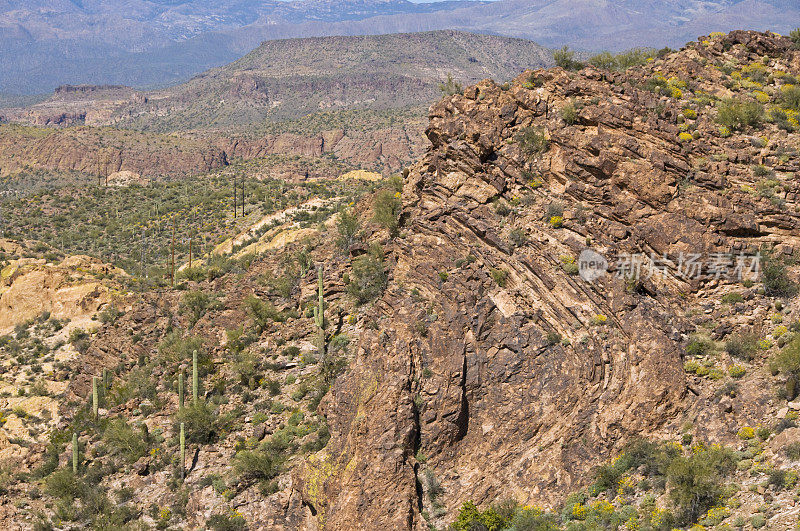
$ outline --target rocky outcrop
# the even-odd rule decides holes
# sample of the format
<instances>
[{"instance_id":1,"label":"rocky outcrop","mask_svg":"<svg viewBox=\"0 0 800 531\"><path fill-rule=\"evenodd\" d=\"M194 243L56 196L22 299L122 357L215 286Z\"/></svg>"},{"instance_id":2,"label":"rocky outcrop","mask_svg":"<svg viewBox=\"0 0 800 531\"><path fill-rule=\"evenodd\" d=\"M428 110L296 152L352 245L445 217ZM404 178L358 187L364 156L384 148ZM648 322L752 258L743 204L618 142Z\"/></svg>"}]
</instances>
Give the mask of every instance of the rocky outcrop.
<instances>
[{"instance_id":1,"label":"rocky outcrop","mask_svg":"<svg viewBox=\"0 0 800 531\"><path fill-rule=\"evenodd\" d=\"M778 161L773 153L792 141L774 127L769 149L761 150L720 134L711 109L701 108L694 139L678 136L692 103L643 89L650 76L707 76L709 45L698 45L654 65L617 75L588 68L574 74L558 69L525 73L505 88L487 80L431 107L428 135L433 147L411 170L403 191L402 236L390 246L393 280L369 316L378 326L361 334L353 368L337 382L323 404L334 437L322 454L306 462L304 498L328 529L424 529L425 484L420 475L422 457L442 488L438 501L452 514L465 499L481 504L512 497L520 502L550 505L590 480L590 468L634 437L661 437L675 432L682 414L694 405L682 366L682 342L690 328L685 308L703 303L706 291L726 281L711 275L687 279L671 261L663 275L633 279L620 257L633 255L677 258L683 254L733 254L784 245L797 249L800 219L795 210L797 183L782 178L786 208L747 192L757 183L748 165L761 161L796 172L797 159ZM780 36L742 32L726 37L742 45L736 51L772 65L795 64L796 54ZM588 248L610 258L612 272L590 283L568 267ZM735 419L728 419L728 427L708 436L722 440L734 433ZM577 110L574 119L561 118L567 105ZM753 404L750 414L759 419L765 405ZM727 162L715 162L708 156L721 150ZM718 43L717 61L731 46Z\"/></svg>"},{"instance_id":2,"label":"rocky outcrop","mask_svg":"<svg viewBox=\"0 0 800 531\"><path fill-rule=\"evenodd\" d=\"M2 281L0 288L0 330L6 333L16 325L47 312L54 318L67 320L90 316L103 306L112 300L112 284L101 281L101 277L112 275L124 275L123 271L88 256L72 256L55 265L49 264L43 259L24 259L13 260L0 273Z\"/></svg>"}]
</instances>

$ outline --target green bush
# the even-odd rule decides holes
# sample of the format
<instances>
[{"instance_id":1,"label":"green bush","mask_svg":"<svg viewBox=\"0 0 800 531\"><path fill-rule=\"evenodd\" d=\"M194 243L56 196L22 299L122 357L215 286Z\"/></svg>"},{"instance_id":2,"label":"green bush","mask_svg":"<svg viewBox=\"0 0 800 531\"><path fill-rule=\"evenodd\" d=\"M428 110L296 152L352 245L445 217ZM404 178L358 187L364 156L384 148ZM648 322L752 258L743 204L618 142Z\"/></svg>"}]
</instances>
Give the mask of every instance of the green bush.
<instances>
[{"instance_id":1,"label":"green bush","mask_svg":"<svg viewBox=\"0 0 800 531\"><path fill-rule=\"evenodd\" d=\"M577 121L578 117L578 110L573 102L569 102L562 107L560 112L561 116L565 123L572 125Z\"/></svg>"},{"instance_id":2,"label":"green bush","mask_svg":"<svg viewBox=\"0 0 800 531\"><path fill-rule=\"evenodd\" d=\"M203 351L201 337L189 336L184 337L181 330L175 329L166 335L163 340L159 343L158 352L162 359L169 362L180 362L192 360L193 351L197 350L199 353Z\"/></svg>"},{"instance_id":3,"label":"green bush","mask_svg":"<svg viewBox=\"0 0 800 531\"><path fill-rule=\"evenodd\" d=\"M230 515L215 514L210 517L207 522L207 527L215 531L243 531L248 527L243 516L238 514Z\"/></svg>"},{"instance_id":4,"label":"green bush","mask_svg":"<svg viewBox=\"0 0 800 531\"><path fill-rule=\"evenodd\" d=\"M800 28L796 28L790 32L790 37L793 42L796 49L800 49Z\"/></svg>"},{"instance_id":5,"label":"green bush","mask_svg":"<svg viewBox=\"0 0 800 531\"><path fill-rule=\"evenodd\" d=\"M516 139L523 153L528 156L532 156L541 154L547 151L549 147L549 142L543 130L535 127L526 127L517 134Z\"/></svg>"},{"instance_id":6,"label":"green bush","mask_svg":"<svg viewBox=\"0 0 800 531\"><path fill-rule=\"evenodd\" d=\"M773 297L792 297L797 294L798 289L797 285L788 278L785 266L770 259L764 266L762 271L763 277L763 283L766 295Z\"/></svg>"},{"instance_id":7,"label":"green bush","mask_svg":"<svg viewBox=\"0 0 800 531\"><path fill-rule=\"evenodd\" d=\"M180 423L185 423L185 432L186 442L204 444L214 442L217 438L220 426L218 416L211 406L203 400L199 400L195 403L191 402L176 415L175 429L175 433L179 432Z\"/></svg>"},{"instance_id":8,"label":"green bush","mask_svg":"<svg viewBox=\"0 0 800 531\"><path fill-rule=\"evenodd\" d=\"M757 126L763 120L764 114L764 109L763 105L757 102L742 102L732 99L728 99L721 102L718 107L717 122L731 130L741 130L748 126Z\"/></svg>"},{"instance_id":9,"label":"green bush","mask_svg":"<svg viewBox=\"0 0 800 531\"><path fill-rule=\"evenodd\" d=\"M141 431L137 431L131 428L125 420L121 418L117 418L110 421L106 427L103 436L103 440L107 446L111 454L120 455L129 463L134 462L147 453L147 443Z\"/></svg>"},{"instance_id":10,"label":"green bush","mask_svg":"<svg viewBox=\"0 0 800 531\"><path fill-rule=\"evenodd\" d=\"M239 477L244 480L268 480L278 475L282 461L280 457L275 455L271 452L262 448L251 451L247 450L238 452L233 459L234 470Z\"/></svg>"},{"instance_id":11,"label":"green bush","mask_svg":"<svg viewBox=\"0 0 800 531\"><path fill-rule=\"evenodd\" d=\"M463 89L462 85L454 80L452 74L448 73L447 76L447 80L444 82L439 84L439 89L444 95L449 97L454 95L463 93Z\"/></svg>"},{"instance_id":12,"label":"green bush","mask_svg":"<svg viewBox=\"0 0 800 531\"><path fill-rule=\"evenodd\" d=\"M800 382L800 336L796 336L793 340L774 356L770 366L778 372L782 373L786 378L786 399L793 400L798 394L798 389Z\"/></svg>"},{"instance_id":13,"label":"green bush","mask_svg":"<svg viewBox=\"0 0 800 531\"><path fill-rule=\"evenodd\" d=\"M193 290L183 294L180 304L180 311L188 316L190 322L190 326L194 326L199 319L204 315L214 300L212 296L200 290Z\"/></svg>"},{"instance_id":14,"label":"green bush","mask_svg":"<svg viewBox=\"0 0 800 531\"><path fill-rule=\"evenodd\" d=\"M399 193L387 188L378 192L373 205L373 218L376 223L387 229L392 237L398 236L398 225L401 208L401 202L399 197Z\"/></svg>"},{"instance_id":15,"label":"green bush","mask_svg":"<svg viewBox=\"0 0 800 531\"><path fill-rule=\"evenodd\" d=\"M785 454L789 459L794 460L800 460L800 441L795 441L787 444L783 449Z\"/></svg>"},{"instance_id":16,"label":"green bush","mask_svg":"<svg viewBox=\"0 0 800 531\"><path fill-rule=\"evenodd\" d=\"M64 468L54 472L45 480L45 489L48 494L54 497L66 499L73 499L81 496L84 490L84 486L80 479L72 473L72 469L68 468Z\"/></svg>"},{"instance_id":17,"label":"green bush","mask_svg":"<svg viewBox=\"0 0 800 531\"><path fill-rule=\"evenodd\" d=\"M253 295L248 295L243 302L244 307L249 317L252 319L256 329L259 334L265 330L269 323L276 322L284 322L287 316L280 312L268 301L264 301Z\"/></svg>"},{"instance_id":18,"label":"green bush","mask_svg":"<svg viewBox=\"0 0 800 531\"><path fill-rule=\"evenodd\" d=\"M584 64L574 59L575 53L566 46L554 52L553 57L556 65L567 70L572 71L582 69Z\"/></svg>"},{"instance_id":19,"label":"green bush","mask_svg":"<svg viewBox=\"0 0 800 531\"><path fill-rule=\"evenodd\" d=\"M463 504L456 519L451 525L452 531L472 531L482 529L488 531L499 531L507 527L511 522L498 512L496 508L491 507L482 512L478 510L473 502L469 501Z\"/></svg>"},{"instance_id":20,"label":"green bush","mask_svg":"<svg viewBox=\"0 0 800 531\"><path fill-rule=\"evenodd\" d=\"M743 302L744 298L740 293L736 292L731 292L733 293L728 293L724 295L721 299L723 303L733 304Z\"/></svg>"},{"instance_id":21,"label":"green bush","mask_svg":"<svg viewBox=\"0 0 800 531\"><path fill-rule=\"evenodd\" d=\"M363 304L376 298L383 292L387 281L387 277L382 258L376 251L353 259L352 264L352 270L347 288L349 294L354 297L358 304Z\"/></svg>"},{"instance_id":22,"label":"green bush","mask_svg":"<svg viewBox=\"0 0 800 531\"><path fill-rule=\"evenodd\" d=\"M339 216L337 222L337 231L339 235L337 241L337 245L341 248L346 250L357 241L357 235L359 231L359 224L358 219L352 209L340 209Z\"/></svg>"},{"instance_id":23,"label":"green bush","mask_svg":"<svg viewBox=\"0 0 800 531\"><path fill-rule=\"evenodd\" d=\"M686 348L686 354L693 356L703 355L710 351L712 347L711 343L707 341L700 339L692 339L688 344Z\"/></svg>"},{"instance_id":24,"label":"green bush","mask_svg":"<svg viewBox=\"0 0 800 531\"><path fill-rule=\"evenodd\" d=\"M500 287L505 287L507 282L508 276L508 272L502 269L494 268L490 268L490 274L495 283Z\"/></svg>"},{"instance_id":25,"label":"green bush","mask_svg":"<svg viewBox=\"0 0 800 531\"><path fill-rule=\"evenodd\" d=\"M758 338L753 334L741 334L730 337L725 344L725 349L727 353L733 357L743 359L749 361L753 359L758 348Z\"/></svg>"},{"instance_id":26,"label":"green bush","mask_svg":"<svg viewBox=\"0 0 800 531\"><path fill-rule=\"evenodd\" d=\"M789 110L800 111L800 87L794 86L789 87L784 87L782 90L781 101L784 108Z\"/></svg>"},{"instance_id":27,"label":"green bush","mask_svg":"<svg viewBox=\"0 0 800 531\"><path fill-rule=\"evenodd\" d=\"M695 521L720 501L723 495L723 479L735 469L736 462L732 451L718 446L714 446L693 453L687 457L682 455L676 456L670 463L666 470L666 476L671 487L670 491L670 497L678 509L682 522L688 525Z\"/></svg>"}]
</instances>

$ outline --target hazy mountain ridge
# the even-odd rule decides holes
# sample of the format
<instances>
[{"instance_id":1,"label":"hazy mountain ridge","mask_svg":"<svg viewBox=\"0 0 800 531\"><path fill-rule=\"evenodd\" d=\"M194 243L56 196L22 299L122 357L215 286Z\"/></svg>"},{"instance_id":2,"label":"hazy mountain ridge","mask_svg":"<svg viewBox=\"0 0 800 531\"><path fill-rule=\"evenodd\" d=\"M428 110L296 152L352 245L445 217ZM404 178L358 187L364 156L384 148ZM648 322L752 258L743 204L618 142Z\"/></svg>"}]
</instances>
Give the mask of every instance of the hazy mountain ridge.
<instances>
[{"instance_id":1,"label":"hazy mountain ridge","mask_svg":"<svg viewBox=\"0 0 800 531\"><path fill-rule=\"evenodd\" d=\"M128 84L140 87L175 83L202 70L234 60L267 39L319 36L376 34L456 29L531 39L548 46L568 45L589 50L609 49L617 50L644 45L676 47L702 33L743 28L786 32L800 22L800 8L789 0L684 0L680 2L631 0L597 2L586 0L501 0L497 2L444 2L417 4L401 0L381 1L345 1L257 2L250 0L229 0L211 5L204 1L172 2L102 0L90 3L5 1L0 7L0 47L7 52L0 56L0 92L23 93L48 91L63 83Z\"/></svg>"}]
</instances>

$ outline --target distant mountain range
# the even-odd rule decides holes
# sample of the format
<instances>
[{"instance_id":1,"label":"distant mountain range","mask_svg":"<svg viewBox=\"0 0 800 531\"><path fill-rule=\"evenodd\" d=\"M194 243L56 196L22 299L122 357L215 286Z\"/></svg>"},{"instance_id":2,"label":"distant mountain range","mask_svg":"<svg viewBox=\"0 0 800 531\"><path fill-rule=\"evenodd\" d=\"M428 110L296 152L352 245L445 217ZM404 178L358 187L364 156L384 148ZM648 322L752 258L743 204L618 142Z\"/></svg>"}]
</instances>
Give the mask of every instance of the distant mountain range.
<instances>
[{"instance_id":1,"label":"distant mountain range","mask_svg":"<svg viewBox=\"0 0 800 531\"><path fill-rule=\"evenodd\" d=\"M247 0L0 0L0 93L42 93L66 83L123 84L139 87L172 84L211 67L225 64L255 48L261 41L281 38L336 35L357 35L423 31L448 28L530 39L547 46L567 45L584 50L619 50L637 46L678 46L700 34L737 28L768 29L783 33L800 24L800 6L796 0L502 0L495 2L453 1L417 4L403 0L301 0L292 2Z\"/></svg>"}]
</instances>

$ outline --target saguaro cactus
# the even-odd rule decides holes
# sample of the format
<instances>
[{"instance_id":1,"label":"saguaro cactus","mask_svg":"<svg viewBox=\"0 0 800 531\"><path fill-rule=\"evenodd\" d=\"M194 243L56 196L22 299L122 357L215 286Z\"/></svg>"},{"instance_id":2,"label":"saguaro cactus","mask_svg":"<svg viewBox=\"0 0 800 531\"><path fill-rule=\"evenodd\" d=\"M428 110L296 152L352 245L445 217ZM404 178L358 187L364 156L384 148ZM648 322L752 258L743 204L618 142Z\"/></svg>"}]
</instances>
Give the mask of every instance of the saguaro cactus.
<instances>
[{"instance_id":1,"label":"saguaro cactus","mask_svg":"<svg viewBox=\"0 0 800 531\"><path fill-rule=\"evenodd\" d=\"M193 353L193 371L192 375L193 381L192 380L193 392L193 403L196 403L198 399L199 387L198 364L198 355L196 349Z\"/></svg>"},{"instance_id":2,"label":"saguaro cactus","mask_svg":"<svg viewBox=\"0 0 800 531\"><path fill-rule=\"evenodd\" d=\"M78 437L77 432L73 432L72 441L72 464L73 474L77 474L78 470L78 461L79 457L78 455L79 451L78 442Z\"/></svg>"},{"instance_id":3,"label":"saguaro cactus","mask_svg":"<svg viewBox=\"0 0 800 531\"><path fill-rule=\"evenodd\" d=\"M323 266L318 266L318 305L313 309L315 323L318 329L318 338L319 346L322 356L324 356L326 348L325 341L325 335L324 328L325 324L324 309L324 294L323 271Z\"/></svg>"},{"instance_id":4,"label":"saguaro cactus","mask_svg":"<svg viewBox=\"0 0 800 531\"><path fill-rule=\"evenodd\" d=\"M97 383L98 379L95 375L92 378L92 409L93 415L96 420L98 416L99 402L98 387Z\"/></svg>"},{"instance_id":5,"label":"saguaro cactus","mask_svg":"<svg viewBox=\"0 0 800 531\"><path fill-rule=\"evenodd\" d=\"M180 474L181 480L185 480L185 432L184 423L180 423Z\"/></svg>"},{"instance_id":6,"label":"saguaro cactus","mask_svg":"<svg viewBox=\"0 0 800 531\"><path fill-rule=\"evenodd\" d=\"M183 410L184 404L184 374L182 368L179 374L178 384L179 404L179 410Z\"/></svg>"}]
</instances>

